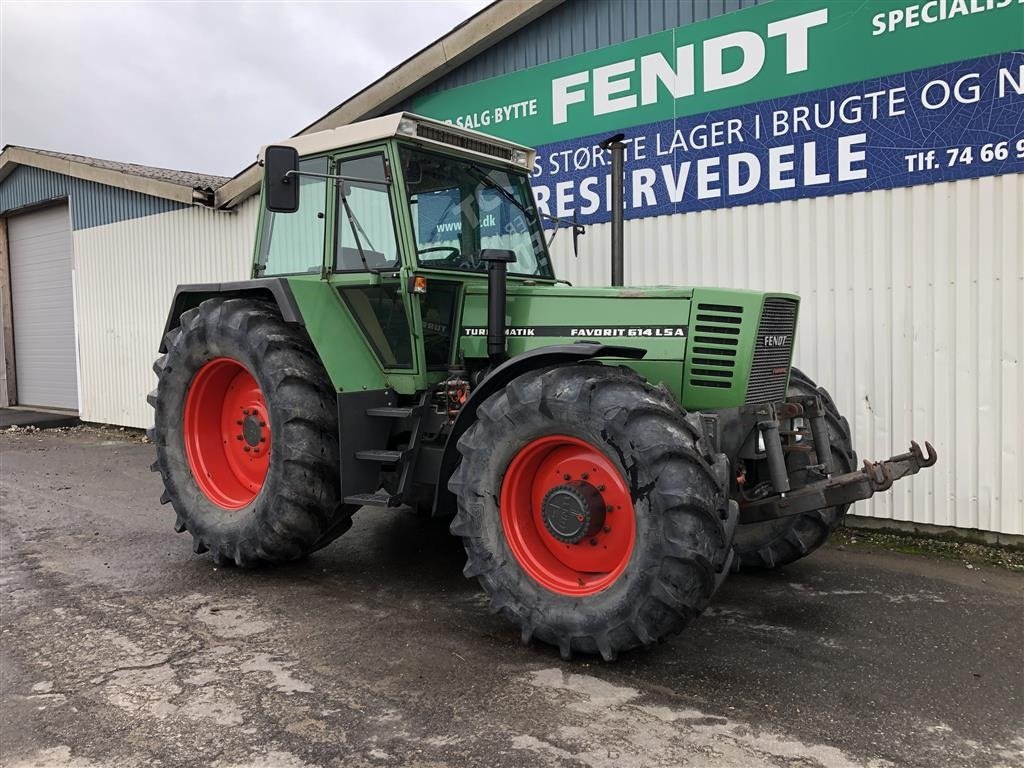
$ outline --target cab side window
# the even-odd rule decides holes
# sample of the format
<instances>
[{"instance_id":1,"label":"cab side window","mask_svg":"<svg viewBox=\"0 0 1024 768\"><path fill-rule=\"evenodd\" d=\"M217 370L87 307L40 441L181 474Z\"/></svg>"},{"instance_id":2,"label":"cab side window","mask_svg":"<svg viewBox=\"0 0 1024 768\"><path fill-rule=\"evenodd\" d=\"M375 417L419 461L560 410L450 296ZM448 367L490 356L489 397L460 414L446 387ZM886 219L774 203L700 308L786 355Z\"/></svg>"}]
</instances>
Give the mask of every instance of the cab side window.
<instances>
[{"instance_id":1,"label":"cab side window","mask_svg":"<svg viewBox=\"0 0 1024 768\"><path fill-rule=\"evenodd\" d=\"M299 176L300 193L299 210L293 213L281 213L265 212L258 263L260 274L264 276L309 273L320 273L323 264L325 240L325 219L327 196L327 179L310 176ZM300 162L299 171L323 174L328 173L328 158L314 158Z\"/></svg>"},{"instance_id":2,"label":"cab side window","mask_svg":"<svg viewBox=\"0 0 1024 768\"><path fill-rule=\"evenodd\" d=\"M343 159L337 165L337 173L347 178L338 182L336 222L337 226L336 271L353 271L374 270L398 266L398 251L395 226L383 155L378 153L361 157Z\"/></svg>"}]
</instances>

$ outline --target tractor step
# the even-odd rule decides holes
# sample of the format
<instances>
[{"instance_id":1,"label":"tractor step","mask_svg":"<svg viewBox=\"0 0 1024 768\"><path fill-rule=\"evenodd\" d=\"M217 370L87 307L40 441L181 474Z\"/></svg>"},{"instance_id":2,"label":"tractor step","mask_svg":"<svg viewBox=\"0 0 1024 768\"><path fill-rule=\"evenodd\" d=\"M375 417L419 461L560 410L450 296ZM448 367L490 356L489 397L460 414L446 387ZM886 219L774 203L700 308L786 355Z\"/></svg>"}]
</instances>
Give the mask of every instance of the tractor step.
<instances>
[{"instance_id":1,"label":"tractor step","mask_svg":"<svg viewBox=\"0 0 1024 768\"><path fill-rule=\"evenodd\" d=\"M359 506L390 507L396 507L402 505L399 498L386 493L368 493L364 494L356 494L344 497L344 503Z\"/></svg>"},{"instance_id":2,"label":"tractor step","mask_svg":"<svg viewBox=\"0 0 1024 768\"><path fill-rule=\"evenodd\" d=\"M410 418L416 410L412 407L386 406L382 407L377 407L366 409L366 416L399 419Z\"/></svg>"},{"instance_id":3,"label":"tractor step","mask_svg":"<svg viewBox=\"0 0 1024 768\"><path fill-rule=\"evenodd\" d=\"M355 453L356 458L363 461L371 461L386 464L397 464L403 460L405 452L401 451L383 450L362 450Z\"/></svg>"}]
</instances>

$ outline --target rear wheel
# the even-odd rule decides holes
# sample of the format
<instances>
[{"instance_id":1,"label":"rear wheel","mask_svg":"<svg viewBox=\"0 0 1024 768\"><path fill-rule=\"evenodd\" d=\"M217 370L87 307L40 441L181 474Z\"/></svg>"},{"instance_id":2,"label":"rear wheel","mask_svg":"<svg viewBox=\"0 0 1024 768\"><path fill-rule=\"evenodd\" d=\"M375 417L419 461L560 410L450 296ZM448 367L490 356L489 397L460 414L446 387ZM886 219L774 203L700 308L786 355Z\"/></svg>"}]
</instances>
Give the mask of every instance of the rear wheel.
<instances>
[{"instance_id":1,"label":"rear wheel","mask_svg":"<svg viewBox=\"0 0 1024 768\"><path fill-rule=\"evenodd\" d=\"M284 322L273 305L259 301L218 297L182 314L179 326L165 338L167 353L154 364L159 386L148 398L155 410L154 428L149 432L158 452L153 469L160 472L166 489L160 501L172 504L176 514L176 530L190 532L197 554L210 550L217 562L251 565L297 559L326 544L351 527L352 508L339 504L337 418L333 389L304 331Z\"/></svg>"},{"instance_id":2,"label":"rear wheel","mask_svg":"<svg viewBox=\"0 0 1024 768\"><path fill-rule=\"evenodd\" d=\"M480 405L478 420L459 441L462 462L448 484L458 498L458 511L450 530L461 537L467 552L466 576L477 578L491 599L491 608L519 626L525 642L534 637L558 647L566 659L574 652L597 653L610 660L620 651L660 641L677 632L704 609L728 569L737 510L726 494L727 459L710 451L696 417L683 414L667 391L650 385L630 371L595 365L583 365L525 374Z\"/></svg>"},{"instance_id":3,"label":"rear wheel","mask_svg":"<svg viewBox=\"0 0 1024 768\"><path fill-rule=\"evenodd\" d=\"M822 546L843 519L850 505L842 505L812 511L796 516L737 526L735 540L735 548L742 567L774 568L796 561ZM830 394L798 369L792 368L787 396L819 396L826 410L826 419L833 462L833 474L841 474L853 471L857 465L857 458L852 445L852 438L848 421L841 416ZM795 489L807 484L808 478L804 469L812 462L807 453L790 453L787 458L787 466L791 487Z\"/></svg>"}]
</instances>

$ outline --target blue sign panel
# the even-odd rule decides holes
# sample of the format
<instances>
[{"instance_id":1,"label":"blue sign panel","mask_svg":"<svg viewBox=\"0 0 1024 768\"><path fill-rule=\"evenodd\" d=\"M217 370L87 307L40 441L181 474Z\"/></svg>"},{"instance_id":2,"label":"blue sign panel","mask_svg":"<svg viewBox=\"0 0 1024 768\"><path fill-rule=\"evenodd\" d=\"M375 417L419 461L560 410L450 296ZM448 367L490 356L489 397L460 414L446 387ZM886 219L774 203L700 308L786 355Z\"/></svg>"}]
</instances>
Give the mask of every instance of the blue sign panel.
<instances>
[{"instance_id":1,"label":"blue sign panel","mask_svg":"<svg viewBox=\"0 0 1024 768\"><path fill-rule=\"evenodd\" d=\"M625 187L626 218L635 218L864 191L1024 171L1024 50L884 77L768 101L640 126L627 131ZM590 136L539 146L532 182L540 209L551 215L592 224L610 219L610 156L596 145L606 136Z\"/></svg>"}]
</instances>

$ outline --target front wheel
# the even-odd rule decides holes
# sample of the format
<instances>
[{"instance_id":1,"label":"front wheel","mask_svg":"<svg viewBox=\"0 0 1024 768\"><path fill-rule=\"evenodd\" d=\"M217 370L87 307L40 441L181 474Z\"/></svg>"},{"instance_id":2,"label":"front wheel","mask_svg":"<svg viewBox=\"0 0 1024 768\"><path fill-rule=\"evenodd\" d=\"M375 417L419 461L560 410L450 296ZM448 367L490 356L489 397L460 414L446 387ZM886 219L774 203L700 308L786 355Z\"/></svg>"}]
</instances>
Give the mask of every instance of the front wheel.
<instances>
[{"instance_id":1,"label":"front wheel","mask_svg":"<svg viewBox=\"0 0 1024 768\"><path fill-rule=\"evenodd\" d=\"M727 458L710 450L696 417L685 415L665 389L653 387L631 371L596 365L581 365L525 374L480 405L478 420L458 442L462 460L448 486L458 497L458 511L450 530L462 538L467 554L466 576L477 577L491 601L491 608L519 626L525 642L535 638L558 647L566 659L574 652L597 653L610 660L620 651L660 641L677 632L704 609L728 569L737 508L727 497Z\"/></svg>"},{"instance_id":2,"label":"front wheel","mask_svg":"<svg viewBox=\"0 0 1024 768\"><path fill-rule=\"evenodd\" d=\"M166 489L160 501L171 503L176 513L176 530L190 532L196 553L211 551L216 562L250 565L295 560L328 543L350 527L353 509L339 504L337 412L333 388L305 332L284 322L273 305L259 301L216 297L182 314L179 325L165 338L167 351L155 364L159 387L148 397L155 410L154 428L149 432L158 453L153 469L160 472Z\"/></svg>"}]
</instances>

